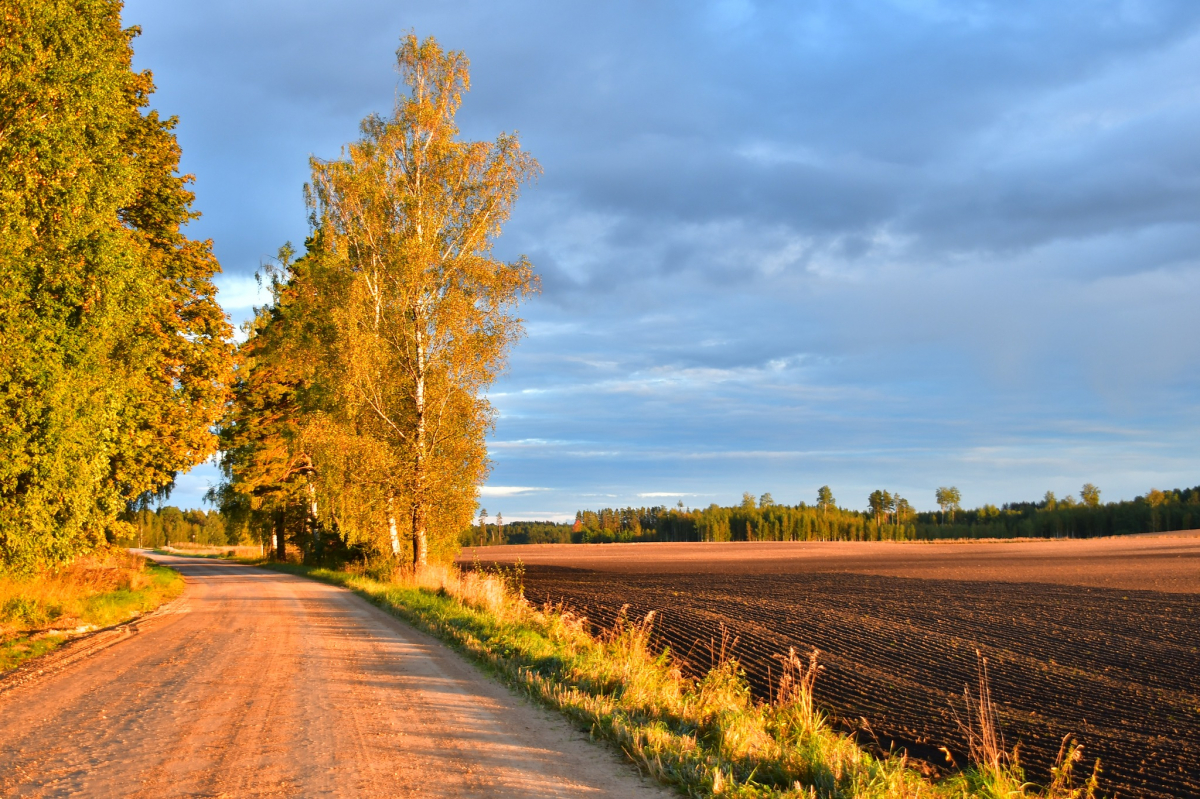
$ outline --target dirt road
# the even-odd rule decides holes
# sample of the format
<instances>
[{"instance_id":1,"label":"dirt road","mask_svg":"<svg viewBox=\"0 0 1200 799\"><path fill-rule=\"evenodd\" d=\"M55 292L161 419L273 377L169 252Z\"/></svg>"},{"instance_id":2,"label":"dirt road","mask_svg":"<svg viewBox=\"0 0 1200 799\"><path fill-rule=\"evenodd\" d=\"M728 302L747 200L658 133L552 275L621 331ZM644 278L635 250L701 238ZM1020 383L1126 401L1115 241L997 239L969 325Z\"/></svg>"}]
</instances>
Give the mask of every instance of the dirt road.
<instances>
[{"instance_id":1,"label":"dirt road","mask_svg":"<svg viewBox=\"0 0 1200 799\"><path fill-rule=\"evenodd\" d=\"M343 590L296 577L222 562L155 556L185 574L189 585L178 611L147 625L147 630L54 674L0 695L0 796L217 796L624 797L672 795L646 782L631 766L560 719L503 688L441 644Z\"/></svg>"}]
</instances>

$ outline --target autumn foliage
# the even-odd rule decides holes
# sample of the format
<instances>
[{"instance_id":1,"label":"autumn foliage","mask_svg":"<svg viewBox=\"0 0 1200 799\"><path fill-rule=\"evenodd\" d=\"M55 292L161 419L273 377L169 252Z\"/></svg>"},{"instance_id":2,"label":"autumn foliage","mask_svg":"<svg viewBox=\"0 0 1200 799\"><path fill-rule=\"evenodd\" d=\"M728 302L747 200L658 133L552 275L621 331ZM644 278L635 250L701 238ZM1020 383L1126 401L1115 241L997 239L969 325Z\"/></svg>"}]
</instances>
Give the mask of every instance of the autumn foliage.
<instances>
[{"instance_id":1,"label":"autumn foliage","mask_svg":"<svg viewBox=\"0 0 1200 799\"><path fill-rule=\"evenodd\" d=\"M131 42L138 30L121 28L119 0L3 0L0 4L0 568L24 570L66 561L128 531L122 517L138 499L169 489L177 473L202 461L216 449L211 428L224 410L231 357L230 326L216 301L212 277L219 269L208 242L188 239L181 228L194 216L188 176L178 174L180 152L173 131L176 122L147 109L154 84L149 72L133 72Z\"/></svg>"},{"instance_id":2,"label":"autumn foliage","mask_svg":"<svg viewBox=\"0 0 1200 799\"><path fill-rule=\"evenodd\" d=\"M330 545L351 545L395 561L418 565L450 555L473 514L477 491L488 470L484 437L492 422L492 410L483 393L504 365L508 350L523 331L515 305L537 287L532 267L523 257L504 263L491 251L523 183L536 175L537 164L509 133L492 142L460 141L454 118L470 82L466 56L409 34L396 52L403 85L391 117L368 116L361 125L362 136L333 160L313 159L307 193L313 230L302 258L285 246L268 274L274 301L253 320L237 374L236 401L223 427L225 483L217 492L228 517L272 540L277 555L284 558L288 540L313 555Z\"/></svg>"}]
</instances>

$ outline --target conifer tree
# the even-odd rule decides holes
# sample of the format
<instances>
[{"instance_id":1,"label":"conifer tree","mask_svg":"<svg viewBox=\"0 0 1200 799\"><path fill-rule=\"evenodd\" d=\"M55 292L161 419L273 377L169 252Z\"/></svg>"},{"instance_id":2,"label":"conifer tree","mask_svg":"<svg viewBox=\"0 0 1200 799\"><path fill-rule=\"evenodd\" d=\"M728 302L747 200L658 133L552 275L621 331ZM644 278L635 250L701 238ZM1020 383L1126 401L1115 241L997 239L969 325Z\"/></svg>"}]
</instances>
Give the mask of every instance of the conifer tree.
<instances>
[{"instance_id":1,"label":"conifer tree","mask_svg":"<svg viewBox=\"0 0 1200 799\"><path fill-rule=\"evenodd\" d=\"M311 455L301 442L306 416L304 389L311 382L312 366L303 349L303 333L297 329L303 322L304 304L296 301L302 262L293 263L294 251L289 242L279 249L277 266L268 265L265 271L274 302L257 310L254 319L244 326L248 337L238 349L238 365L233 383L233 402L220 426L221 466L226 480L210 496L236 527L252 530L264 541L271 541L275 557L285 558L288 519L304 501L304 495L311 491L314 468Z\"/></svg>"}]
</instances>

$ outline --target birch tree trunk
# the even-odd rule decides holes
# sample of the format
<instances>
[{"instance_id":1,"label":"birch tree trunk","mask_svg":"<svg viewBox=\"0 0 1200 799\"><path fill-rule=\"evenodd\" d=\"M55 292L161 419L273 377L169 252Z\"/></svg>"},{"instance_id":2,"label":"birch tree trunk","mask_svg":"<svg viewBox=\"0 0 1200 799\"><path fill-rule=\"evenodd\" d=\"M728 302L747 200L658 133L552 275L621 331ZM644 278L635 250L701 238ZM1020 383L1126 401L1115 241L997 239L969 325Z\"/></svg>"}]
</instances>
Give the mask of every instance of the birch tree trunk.
<instances>
[{"instance_id":1,"label":"birch tree trunk","mask_svg":"<svg viewBox=\"0 0 1200 799\"><path fill-rule=\"evenodd\" d=\"M316 488L311 479L306 483L306 490L308 501L308 523L310 530L314 552L318 549L320 542L318 519L318 503L317 499Z\"/></svg>"},{"instance_id":2,"label":"birch tree trunk","mask_svg":"<svg viewBox=\"0 0 1200 799\"><path fill-rule=\"evenodd\" d=\"M428 499L427 489L426 460L427 435L426 424L426 358L424 332L421 328L421 321L419 318L415 336L416 340L415 421L414 496L413 513L414 567L421 568L426 565L428 556L427 511L426 507Z\"/></svg>"},{"instance_id":3,"label":"birch tree trunk","mask_svg":"<svg viewBox=\"0 0 1200 799\"><path fill-rule=\"evenodd\" d=\"M392 553L395 560L399 561L400 557L400 544L396 519L394 511L394 497L389 496L388 501L388 523Z\"/></svg>"}]
</instances>

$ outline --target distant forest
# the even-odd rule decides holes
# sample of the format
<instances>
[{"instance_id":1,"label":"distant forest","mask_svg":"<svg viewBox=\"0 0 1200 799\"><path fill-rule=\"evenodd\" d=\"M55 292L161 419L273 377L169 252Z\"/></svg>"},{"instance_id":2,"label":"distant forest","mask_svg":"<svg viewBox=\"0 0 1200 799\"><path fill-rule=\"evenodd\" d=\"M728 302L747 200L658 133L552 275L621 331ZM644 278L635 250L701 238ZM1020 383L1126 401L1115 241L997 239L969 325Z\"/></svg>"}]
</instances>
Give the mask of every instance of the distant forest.
<instances>
[{"instance_id":1,"label":"distant forest","mask_svg":"<svg viewBox=\"0 0 1200 799\"><path fill-rule=\"evenodd\" d=\"M757 499L746 493L740 505L725 507L714 504L702 509L675 507L608 508L577 512L575 522L520 521L474 524L459 535L464 547L494 544L555 543L600 543L650 541L855 541L1041 537L1082 538L1200 528L1200 487L1150 492L1131 501L1100 503L1097 494L1087 493L1085 499L1057 498L1050 494L1038 502L1020 502L963 510L948 504L943 512L914 512L905 499L882 492L872 494L867 512L839 508L828 493L826 501L792 506L775 503L768 494ZM122 544L155 547L170 543L191 543L212 545L261 544L265 539L244 525L229 525L218 511L186 510L168 506L128 514L130 535Z\"/></svg>"},{"instance_id":2,"label":"distant forest","mask_svg":"<svg viewBox=\"0 0 1200 799\"><path fill-rule=\"evenodd\" d=\"M670 508L662 506L578 511L574 523L519 521L476 524L462 534L463 546L538 543L594 543L651 541L857 541L1043 537L1082 538L1200 528L1200 487L1163 491L1153 490L1130 501L1099 503L1099 490L1087 485L1080 500L1070 497L1059 499L1049 492L1040 502L1018 502L965 510L957 508L957 490L948 489L950 500L940 512L915 512L905 499L881 491L871 494L868 512L838 508L826 487L815 504L784 505L773 502L769 494L756 499L747 493L739 506L725 507L714 504L702 509ZM939 500L946 499L945 489L939 489Z\"/></svg>"},{"instance_id":3,"label":"distant forest","mask_svg":"<svg viewBox=\"0 0 1200 799\"><path fill-rule=\"evenodd\" d=\"M128 534L121 543L147 547L158 547L174 543L190 543L212 545L222 545L242 543L235 535L232 541L227 533L225 522L218 511L182 510L172 505L153 510L148 509L137 511L129 515L130 526L126 528Z\"/></svg>"}]
</instances>

